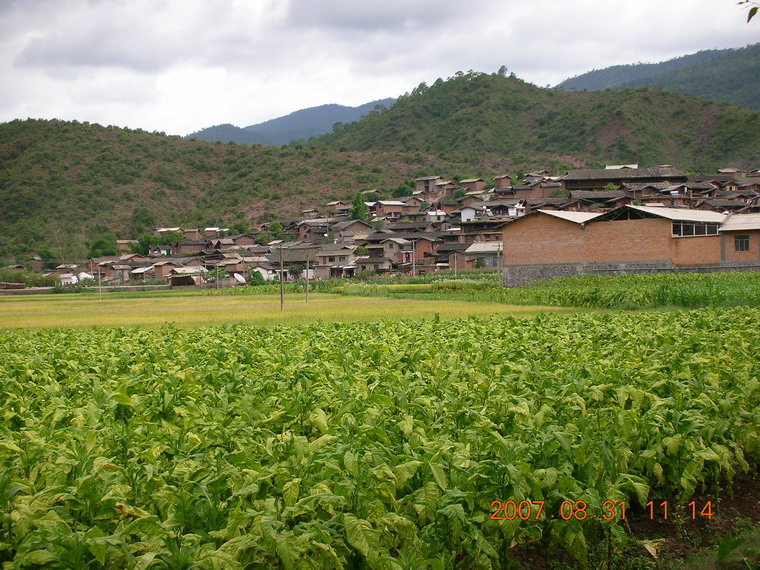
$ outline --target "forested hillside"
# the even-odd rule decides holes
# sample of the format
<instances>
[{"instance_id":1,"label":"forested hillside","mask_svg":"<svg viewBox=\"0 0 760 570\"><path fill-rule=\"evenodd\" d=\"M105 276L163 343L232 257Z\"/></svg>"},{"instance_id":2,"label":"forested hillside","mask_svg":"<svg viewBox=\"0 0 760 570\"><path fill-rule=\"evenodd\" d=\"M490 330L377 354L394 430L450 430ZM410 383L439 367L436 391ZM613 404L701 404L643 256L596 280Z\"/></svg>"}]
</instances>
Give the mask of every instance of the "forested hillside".
<instances>
[{"instance_id":1,"label":"forested hillside","mask_svg":"<svg viewBox=\"0 0 760 570\"><path fill-rule=\"evenodd\" d=\"M557 85L557 89L571 91L633 88L645 86L656 87L675 92L694 95L706 99L723 102L760 111L760 43L745 48L703 51L660 63L623 65L593 71L568 79Z\"/></svg>"},{"instance_id":2,"label":"forested hillside","mask_svg":"<svg viewBox=\"0 0 760 570\"><path fill-rule=\"evenodd\" d=\"M299 216L302 209L323 206L332 199L351 199L357 191L372 189L410 191L409 179L433 173L451 177L491 176L516 167L504 156L483 156L474 161L453 155L444 158L423 153L333 151L326 148L307 148L303 146L265 147L192 141L168 135L75 122L27 120L0 124L0 256L36 251L44 240L56 247L66 241L81 244L105 233L117 233L119 237L130 238L161 225L196 226L226 224L242 232L251 222Z\"/></svg>"},{"instance_id":3,"label":"forested hillside","mask_svg":"<svg viewBox=\"0 0 760 570\"><path fill-rule=\"evenodd\" d=\"M420 86L404 96L389 110L373 111L361 121L344 126L308 144L268 147L203 142L141 131L74 122L27 120L0 124L0 256L37 250L42 241L58 245L67 240L78 244L109 232L128 239L159 225L202 226L224 224L242 232L254 221L298 216L303 208L320 208L333 199L351 200L357 192L380 188L388 196L410 194L415 176L438 175L455 180L467 177L489 178L507 172L515 176L530 169L543 168L558 176L574 167L637 162L646 167L667 163L684 170L711 172L726 166L756 168L760 163L760 113L653 89L642 89L597 93L568 93L538 88L513 77L470 73Z\"/></svg>"},{"instance_id":4,"label":"forested hillside","mask_svg":"<svg viewBox=\"0 0 760 570\"><path fill-rule=\"evenodd\" d=\"M338 149L421 150L434 153L469 152L473 154L490 153L518 157L541 155L573 157L586 162L637 162L644 165L675 164L682 168L707 171L726 165L749 167L760 163L760 113L657 89L641 88L634 90L572 93L539 88L516 78L470 72L460 73L446 81L439 79L430 88L423 83L409 94L402 96L389 111L381 113L374 112L360 122L347 125L317 140L316 144Z\"/></svg>"}]
</instances>

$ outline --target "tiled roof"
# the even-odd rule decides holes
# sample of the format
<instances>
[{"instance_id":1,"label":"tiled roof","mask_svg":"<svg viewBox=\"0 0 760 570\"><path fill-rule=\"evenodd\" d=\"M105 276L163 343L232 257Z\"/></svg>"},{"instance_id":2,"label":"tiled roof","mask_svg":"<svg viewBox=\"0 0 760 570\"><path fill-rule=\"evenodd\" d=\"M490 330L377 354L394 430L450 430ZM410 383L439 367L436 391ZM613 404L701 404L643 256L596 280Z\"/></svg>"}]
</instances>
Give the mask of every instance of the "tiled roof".
<instances>
[{"instance_id":1,"label":"tiled roof","mask_svg":"<svg viewBox=\"0 0 760 570\"><path fill-rule=\"evenodd\" d=\"M687 174L677 170L672 167L658 167L654 168L622 169L591 169L571 170L562 178L565 180L612 180L646 178L686 178Z\"/></svg>"}]
</instances>

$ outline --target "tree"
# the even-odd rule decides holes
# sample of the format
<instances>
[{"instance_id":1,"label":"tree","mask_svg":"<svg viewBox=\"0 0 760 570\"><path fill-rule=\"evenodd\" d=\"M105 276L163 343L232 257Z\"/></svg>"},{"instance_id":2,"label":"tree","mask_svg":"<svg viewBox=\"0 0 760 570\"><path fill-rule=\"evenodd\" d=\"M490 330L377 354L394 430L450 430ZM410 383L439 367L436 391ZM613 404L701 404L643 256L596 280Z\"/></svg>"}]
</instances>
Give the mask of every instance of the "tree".
<instances>
[{"instance_id":1,"label":"tree","mask_svg":"<svg viewBox=\"0 0 760 570\"><path fill-rule=\"evenodd\" d=\"M349 214L349 219L357 220L366 221L368 213L366 204L363 195L360 193L355 194Z\"/></svg>"},{"instance_id":2,"label":"tree","mask_svg":"<svg viewBox=\"0 0 760 570\"><path fill-rule=\"evenodd\" d=\"M289 275L295 278L299 278L304 271L306 267L300 264L293 264L287 270Z\"/></svg>"},{"instance_id":3,"label":"tree","mask_svg":"<svg viewBox=\"0 0 760 570\"><path fill-rule=\"evenodd\" d=\"M151 246L160 245L164 245L176 242L180 242L185 240L184 234L177 232L166 232L158 236L151 234L144 234L138 238L138 244L132 246L132 252L144 255L148 255Z\"/></svg>"},{"instance_id":4,"label":"tree","mask_svg":"<svg viewBox=\"0 0 760 570\"><path fill-rule=\"evenodd\" d=\"M116 239L116 236L109 234L101 236L90 244L88 254L90 258L94 258L106 256L113 256L118 254Z\"/></svg>"}]
</instances>

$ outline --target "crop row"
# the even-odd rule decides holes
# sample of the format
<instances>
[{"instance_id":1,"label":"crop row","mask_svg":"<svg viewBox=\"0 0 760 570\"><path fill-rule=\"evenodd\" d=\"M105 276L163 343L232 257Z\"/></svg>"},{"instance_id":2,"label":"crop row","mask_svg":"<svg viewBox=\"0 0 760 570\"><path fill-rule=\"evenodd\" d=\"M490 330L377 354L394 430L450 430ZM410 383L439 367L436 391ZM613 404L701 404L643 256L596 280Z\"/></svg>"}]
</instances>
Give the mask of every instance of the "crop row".
<instances>
[{"instance_id":1,"label":"crop row","mask_svg":"<svg viewBox=\"0 0 760 570\"><path fill-rule=\"evenodd\" d=\"M689 308L739 306L760 307L760 272L738 273L696 273L629 275L585 275L553 279L516 288L500 287L496 275L492 280L482 279L475 280L442 278L423 282L416 279L405 285L380 283L375 284L347 283L342 290L344 294L375 296L421 296L432 299L456 299L526 305L567 306L598 308L639 308L680 307Z\"/></svg>"},{"instance_id":2,"label":"crop row","mask_svg":"<svg viewBox=\"0 0 760 570\"><path fill-rule=\"evenodd\" d=\"M106 329L0 333L0 391L4 400L0 425L0 561L18 566L144 568L285 566L289 568L362 567L506 567L515 546L537 544L568 553L582 563L593 545L604 542L616 547L628 540L621 518L550 518L565 505L582 501L590 513L604 513L605 504L643 505L649 500L686 501L697 492L711 496L718 510L722 488L738 473L760 464L760 340L755 332L760 310L738 308L665 313L590 315L333 324L265 329L241 325L185 330L169 326L156 330ZM492 503L543 504L544 516L491 520Z\"/></svg>"}]
</instances>

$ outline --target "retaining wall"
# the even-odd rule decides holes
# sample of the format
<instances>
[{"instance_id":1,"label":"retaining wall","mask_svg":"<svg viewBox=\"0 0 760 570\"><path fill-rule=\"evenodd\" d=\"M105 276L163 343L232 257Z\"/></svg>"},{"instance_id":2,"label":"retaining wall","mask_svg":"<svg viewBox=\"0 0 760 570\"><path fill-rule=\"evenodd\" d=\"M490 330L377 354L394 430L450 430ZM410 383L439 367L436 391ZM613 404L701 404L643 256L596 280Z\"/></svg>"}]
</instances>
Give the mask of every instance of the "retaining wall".
<instances>
[{"instance_id":1,"label":"retaining wall","mask_svg":"<svg viewBox=\"0 0 760 570\"><path fill-rule=\"evenodd\" d=\"M528 282L584 274L593 274L602 275L634 273L638 274L655 273L676 273L748 271L760 271L760 262L741 262L725 263L718 265L710 265L674 266L670 260L653 260L649 261L568 263L526 264L507 265L503 268L502 277L502 285L509 287L522 286Z\"/></svg>"}]
</instances>

